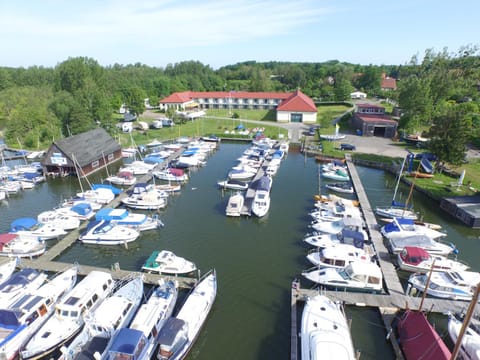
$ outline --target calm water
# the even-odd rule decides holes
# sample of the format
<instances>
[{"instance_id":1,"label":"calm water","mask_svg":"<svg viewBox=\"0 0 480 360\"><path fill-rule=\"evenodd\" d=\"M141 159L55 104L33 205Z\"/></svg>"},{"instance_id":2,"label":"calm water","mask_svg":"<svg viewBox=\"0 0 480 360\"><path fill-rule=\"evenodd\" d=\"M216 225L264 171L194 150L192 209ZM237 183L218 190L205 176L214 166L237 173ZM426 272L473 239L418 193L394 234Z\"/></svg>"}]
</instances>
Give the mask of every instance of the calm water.
<instances>
[{"instance_id":1,"label":"calm water","mask_svg":"<svg viewBox=\"0 0 480 360\"><path fill-rule=\"evenodd\" d=\"M159 213L166 226L162 230L146 232L126 249L122 247L101 247L76 244L61 256L59 260L108 267L118 261L122 269L138 270L153 250L168 249L195 262L203 272L215 267L218 275L218 293L216 302L207 322L188 359L268 359L277 360L290 358L290 282L309 266L305 257L307 249L300 240L308 230L309 218L306 213L313 208L312 195L318 193L319 183L317 173L318 166L312 159L291 151L274 179L271 195L272 203L269 214L264 218L228 218L223 214L230 193L224 193L216 187L216 181L224 179L228 171L248 145L224 143L209 159L206 166L192 173L190 181L184 187L181 194L170 198L168 207ZM41 211L50 209L79 190L78 180L74 178L53 179L37 188L12 197L0 207L0 231L7 231L10 222L19 217L35 217ZM355 346L360 350L362 359L394 359L378 312L374 309L347 307L347 313L351 318ZM459 257L471 264L475 270L479 270L476 259L480 245L478 239L479 232L467 229L444 214L435 203L421 195L415 194L413 201L416 209L423 213L425 221L440 223L449 233L448 240L456 243L460 251ZM394 177L374 169L358 168L373 207L390 203L395 181ZM408 188L401 187L400 196L407 196ZM99 178L91 178L90 182L98 182ZM301 285L310 286L305 279Z\"/></svg>"}]
</instances>

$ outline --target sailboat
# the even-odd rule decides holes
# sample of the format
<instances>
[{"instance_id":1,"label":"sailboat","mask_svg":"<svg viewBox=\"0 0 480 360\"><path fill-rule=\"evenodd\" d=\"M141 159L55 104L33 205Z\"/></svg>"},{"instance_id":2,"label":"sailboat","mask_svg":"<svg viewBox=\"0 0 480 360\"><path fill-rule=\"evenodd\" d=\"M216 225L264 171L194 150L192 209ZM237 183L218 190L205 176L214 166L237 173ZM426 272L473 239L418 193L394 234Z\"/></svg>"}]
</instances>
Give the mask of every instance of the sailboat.
<instances>
[{"instance_id":1,"label":"sailboat","mask_svg":"<svg viewBox=\"0 0 480 360\"><path fill-rule=\"evenodd\" d=\"M399 203L395 200L397 194L400 181L406 161L408 156L405 157L398 175L397 181L394 192L391 205L387 207L376 207L375 211L377 215L388 218L402 218L416 220L418 217L417 213L410 209L407 203L403 204Z\"/></svg>"}]
</instances>

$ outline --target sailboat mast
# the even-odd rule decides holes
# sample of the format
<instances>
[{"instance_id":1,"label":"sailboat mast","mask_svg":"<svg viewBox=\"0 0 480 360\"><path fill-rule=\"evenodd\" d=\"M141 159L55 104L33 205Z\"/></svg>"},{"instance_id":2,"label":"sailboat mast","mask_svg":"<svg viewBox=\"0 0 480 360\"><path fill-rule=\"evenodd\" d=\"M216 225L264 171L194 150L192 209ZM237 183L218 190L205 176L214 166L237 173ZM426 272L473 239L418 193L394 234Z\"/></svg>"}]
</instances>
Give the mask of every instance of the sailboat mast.
<instances>
[{"instance_id":1,"label":"sailboat mast","mask_svg":"<svg viewBox=\"0 0 480 360\"><path fill-rule=\"evenodd\" d=\"M404 159L399 173L393 196L392 203L395 201L396 195L398 191L400 181L403 171L404 167L407 157L404 158Z\"/></svg>"}]
</instances>

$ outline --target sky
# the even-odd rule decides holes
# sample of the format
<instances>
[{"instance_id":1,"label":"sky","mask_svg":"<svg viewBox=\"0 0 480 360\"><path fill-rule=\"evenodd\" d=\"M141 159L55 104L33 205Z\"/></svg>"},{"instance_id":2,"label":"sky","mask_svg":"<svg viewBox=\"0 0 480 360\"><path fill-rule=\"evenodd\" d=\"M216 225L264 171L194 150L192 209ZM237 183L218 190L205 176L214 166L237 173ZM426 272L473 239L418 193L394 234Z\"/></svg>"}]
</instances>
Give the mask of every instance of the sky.
<instances>
[{"instance_id":1,"label":"sky","mask_svg":"<svg viewBox=\"0 0 480 360\"><path fill-rule=\"evenodd\" d=\"M53 67L71 57L87 57L95 59L101 66L139 64L163 68L167 65L192 60L198 61L215 69L245 61L323 62L333 60L357 64L394 65L407 64L415 54L420 60L428 48L440 53L446 48L451 55L464 46L478 46L480 42L480 0L235 0L27 0L15 1L1 0L0 5L0 66L15 67L27 67L34 66Z\"/></svg>"}]
</instances>

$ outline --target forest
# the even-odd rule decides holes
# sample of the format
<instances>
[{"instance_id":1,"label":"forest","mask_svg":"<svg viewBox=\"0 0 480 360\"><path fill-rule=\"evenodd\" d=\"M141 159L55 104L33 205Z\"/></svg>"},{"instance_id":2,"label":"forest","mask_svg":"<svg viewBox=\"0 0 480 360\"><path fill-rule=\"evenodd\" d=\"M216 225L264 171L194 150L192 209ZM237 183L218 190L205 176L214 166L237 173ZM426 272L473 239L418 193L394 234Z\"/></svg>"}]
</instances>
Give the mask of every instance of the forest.
<instances>
[{"instance_id":1,"label":"forest","mask_svg":"<svg viewBox=\"0 0 480 360\"><path fill-rule=\"evenodd\" d=\"M69 58L52 68L37 66L22 68L0 67L0 133L8 145L21 143L24 148L37 149L46 148L56 139L80 133L100 125L115 136L118 110L123 103L136 115L145 112L144 98L148 98L152 105L173 92L184 91L292 91L299 88L317 103L349 100L351 91L358 90L366 92L369 97L386 98L395 102L403 114L399 122L399 130L411 133L420 133L431 138L430 147L441 159L454 163L462 160L466 142L478 142L480 125L480 59L477 47L465 46L455 52L426 50L422 57L414 55L408 63L401 65L364 65L341 62L334 60L320 63L266 62L249 61L226 66L214 70L210 66L195 60L169 64L163 68L148 66L140 63L124 65L101 66L95 59L84 57ZM397 91L381 91L380 84L383 73L397 79Z\"/></svg>"}]
</instances>

